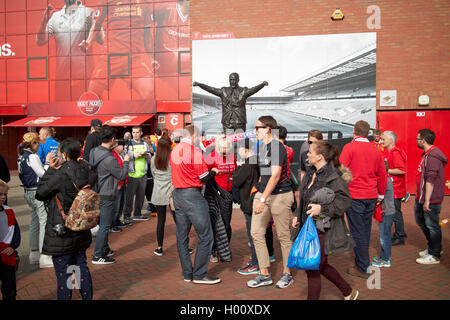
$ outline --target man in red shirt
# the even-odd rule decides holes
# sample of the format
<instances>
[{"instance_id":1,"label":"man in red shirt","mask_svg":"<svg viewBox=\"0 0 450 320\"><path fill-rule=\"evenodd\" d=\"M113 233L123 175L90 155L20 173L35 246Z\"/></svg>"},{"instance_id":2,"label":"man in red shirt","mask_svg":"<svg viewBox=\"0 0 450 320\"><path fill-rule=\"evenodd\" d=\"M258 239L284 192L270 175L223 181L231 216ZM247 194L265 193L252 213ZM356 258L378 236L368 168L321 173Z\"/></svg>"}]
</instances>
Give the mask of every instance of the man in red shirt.
<instances>
[{"instance_id":1,"label":"man in red shirt","mask_svg":"<svg viewBox=\"0 0 450 320\"><path fill-rule=\"evenodd\" d=\"M385 195L387 180L387 175L385 166L381 152L367 139L370 129L370 125L365 121L361 120L355 123L353 134L354 138L352 142L344 146L339 160L341 164L350 169L353 175L353 180L349 184L349 189L352 200L351 206L347 212L347 216L351 234L354 240L356 245L354 249L355 257L355 266L350 268L347 273L353 276L365 278L369 278L368 267L370 266L369 249L373 212L377 201L381 202Z\"/></svg>"},{"instance_id":2,"label":"man in red shirt","mask_svg":"<svg viewBox=\"0 0 450 320\"><path fill-rule=\"evenodd\" d=\"M407 157L405 152L397 147L396 148L397 136L393 131L384 131L382 135L382 146L388 151L387 160L389 169L388 170L389 177L392 177L393 181L395 211L394 221L395 229L392 239L392 246L401 245L405 244L404 239L407 237L404 228L404 223L401 209L402 199L406 194L406 165Z\"/></svg>"},{"instance_id":3,"label":"man in red shirt","mask_svg":"<svg viewBox=\"0 0 450 320\"><path fill-rule=\"evenodd\" d=\"M194 126L190 125L185 128L181 141L175 147L171 153L170 162L172 178L172 182L174 187L173 198L175 208L177 244L179 256L185 281L203 284L215 284L221 282L220 278L212 277L207 274L207 270L212 249L213 243L213 234L207 201L203 197L201 192L204 183L213 178L219 170L215 168L210 172L203 158L202 152L194 146L199 144L199 130ZM192 224L198 236L198 243L194 266L192 266L192 262L188 251L189 239L188 237Z\"/></svg>"},{"instance_id":4,"label":"man in red shirt","mask_svg":"<svg viewBox=\"0 0 450 320\"><path fill-rule=\"evenodd\" d=\"M381 137L381 130L377 129L375 129L373 134L374 138L375 139L371 142L382 152L384 160L385 159L387 159L388 153L388 151L383 145Z\"/></svg>"}]
</instances>

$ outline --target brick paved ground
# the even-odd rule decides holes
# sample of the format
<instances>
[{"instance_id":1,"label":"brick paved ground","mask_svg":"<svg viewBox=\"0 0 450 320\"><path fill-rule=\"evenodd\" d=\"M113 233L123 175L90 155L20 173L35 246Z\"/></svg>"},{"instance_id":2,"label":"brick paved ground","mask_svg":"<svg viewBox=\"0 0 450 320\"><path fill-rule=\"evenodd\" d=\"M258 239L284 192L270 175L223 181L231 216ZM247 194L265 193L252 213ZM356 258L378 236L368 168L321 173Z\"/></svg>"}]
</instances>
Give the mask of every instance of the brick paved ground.
<instances>
[{"instance_id":1,"label":"brick paved ground","mask_svg":"<svg viewBox=\"0 0 450 320\"><path fill-rule=\"evenodd\" d=\"M233 234L231 242L233 261L229 263L210 264L208 273L222 277L222 283L211 286L185 283L180 274L180 266L176 249L175 226L169 214L166 225L164 256L158 257L153 254L156 244L156 218L143 222L138 222L121 233L110 234L110 245L116 252L117 263L110 265L102 266L90 264L94 245L87 251L94 288L94 298L98 300L105 299L129 299L148 300L152 299L178 300L189 299L196 300L221 299L228 300L256 300L305 299L307 294L307 279L304 271L293 271L295 282L289 288L282 290L271 286L254 289L246 287L246 281L252 277L239 275L236 270L245 264L250 254L243 216L239 209L234 209L232 222ZM392 247L392 268L381 270L381 290L368 290L365 280L349 276L344 272L353 262L353 252L348 252L330 256L329 261L354 288L358 288L361 293L360 298L366 300L379 300L450 299L450 254L449 238L450 226L443 227L443 255L440 264L428 266L420 265L415 262L419 252L426 247L424 236L414 222L413 209L414 197L403 207L408 238L405 246ZM56 279L53 269L39 269L24 262L18 275L18 300L27 300L56 299ZM340 292L329 282L323 278L321 299L342 299ZM271 271L275 282L279 279L282 270L280 246L276 242L275 249L276 262L272 264ZM11 190L11 205L26 211L20 188L16 187ZM378 225L374 222L372 233L370 255L375 256L379 251ZM440 218L450 217L450 198L446 197ZM27 235L21 251L22 261L27 257ZM195 233L191 232L191 241L195 248L196 242ZM74 299L80 299L80 294L74 290ZM28 227L24 224L21 228L26 235ZM23 213L19 219L25 222Z\"/></svg>"}]
</instances>

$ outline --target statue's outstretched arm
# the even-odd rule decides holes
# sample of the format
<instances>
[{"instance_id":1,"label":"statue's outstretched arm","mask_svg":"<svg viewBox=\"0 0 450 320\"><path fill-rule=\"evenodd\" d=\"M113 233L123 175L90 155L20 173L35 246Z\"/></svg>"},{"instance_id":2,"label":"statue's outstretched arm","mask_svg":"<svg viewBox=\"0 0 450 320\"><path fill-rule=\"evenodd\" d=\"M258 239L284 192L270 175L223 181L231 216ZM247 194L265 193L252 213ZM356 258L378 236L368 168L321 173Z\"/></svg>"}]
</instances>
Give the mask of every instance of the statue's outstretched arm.
<instances>
[{"instance_id":1,"label":"statue's outstretched arm","mask_svg":"<svg viewBox=\"0 0 450 320\"><path fill-rule=\"evenodd\" d=\"M265 81L260 84L254 87L248 89L246 93L246 97L252 96L253 95L260 91L262 88L268 85L268 83L269 82Z\"/></svg>"},{"instance_id":2,"label":"statue's outstretched arm","mask_svg":"<svg viewBox=\"0 0 450 320\"><path fill-rule=\"evenodd\" d=\"M220 97L221 95L222 97L222 91L221 89L212 87L202 83L195 82L194 81L193 86L197 86L206 91L212 94Z\"/></svg>"}]
</instances>

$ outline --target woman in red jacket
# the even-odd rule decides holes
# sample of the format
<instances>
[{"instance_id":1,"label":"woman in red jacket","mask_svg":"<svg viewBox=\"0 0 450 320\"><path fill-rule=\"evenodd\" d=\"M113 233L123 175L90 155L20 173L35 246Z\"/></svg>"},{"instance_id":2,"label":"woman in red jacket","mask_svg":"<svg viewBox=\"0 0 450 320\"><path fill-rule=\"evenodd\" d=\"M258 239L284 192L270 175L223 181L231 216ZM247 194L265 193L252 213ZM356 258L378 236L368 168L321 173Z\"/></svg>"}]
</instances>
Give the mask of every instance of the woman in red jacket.
<instances>
[{"instance_id":1,"label":"woman in red jacket","mask_svg":"<svg viewBox=\"0 0 450 320\"><path fill-rule=\"evenodd\" d=\"M233 153L231 142L224 135L216 139L216 148L210 154L206 156L205 161L209 170L216 168L220 171L216 174L215 179L219 187L230 194L230 198L232 199L231 193L232 189L232 175L236 168L236 159ZM231 200L226 212L222 212L222 216L227 234L228 242L230 242L232 233L231 226L232 202ZM211 256L211 262L218 262L218 259L216 251L213 246L213 253Z\"/></svg>"}]
</instances>

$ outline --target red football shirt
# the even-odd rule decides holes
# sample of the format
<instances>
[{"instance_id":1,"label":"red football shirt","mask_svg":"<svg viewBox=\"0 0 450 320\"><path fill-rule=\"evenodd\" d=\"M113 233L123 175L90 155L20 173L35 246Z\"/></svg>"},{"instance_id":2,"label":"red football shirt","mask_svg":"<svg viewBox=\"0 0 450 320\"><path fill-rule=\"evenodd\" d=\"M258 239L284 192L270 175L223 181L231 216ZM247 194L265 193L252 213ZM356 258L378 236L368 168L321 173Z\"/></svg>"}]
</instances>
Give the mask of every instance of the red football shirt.
<instances>
[{"instance_id":1,"label":"red football shirt","mask_svg":"<svg viewBox=\"0 0 450 320\"><path fill-rule=\"evenodd\" d=\"M402 150L397 147L395 147L388 152L387 162L388 160L389 169L398 169L406 172L406 155ZM394 198L396 199L403 198L406 193L406 174L402 175L389 175L393 178Z\"/></svg>"},{"instance_id":2,"label":"red football shirt","mask_svg":"<svg viewBox=\"0 0 450 320\"><path fill-rule=\"evenodd\" d=\"M203 155L201 151L192 145L188 139L182 139L180 143L177 144L171 153L170 162L173 186L178 189L182 189L196 187L202 187L203 183L200 179L206 176L209 172L208 168L203 158Z\"/></svg>"},{"instance_id":3,"label":"red football shirt","mask_svg":"<svg viewBox=\"0 0 450 320\"><path fill-rule=\"evenodd\" d=\"M214 150L204 159L210 171L212 168L216 168L220 171L215 177L217 184L223 189L227 191L232 191L232 175L236 168L236 160L233 154L231 152L228 156L223 156Z\"/></svg>"},{"instance_id":4,"label":"red football shirt","mask_svg":"<svg viewBox=\"0 0 450 320\"><path fill-rule=\"evenodd\" d=\"M152 4L147 3L143 3L139 0L130 0L125 2L122 0L106 0L101 10L101 15L107 15L107 21L105 21L107 33L109 50L110 53L130 53L130 43L133 42L133 52L145 52L144 45L144 28L150 27L153 25L152 16Z\"/></svg>"}]
</instances>

